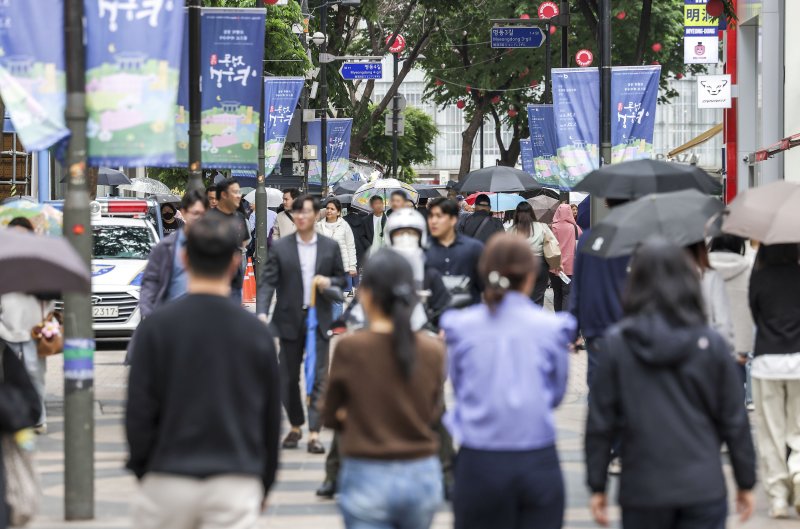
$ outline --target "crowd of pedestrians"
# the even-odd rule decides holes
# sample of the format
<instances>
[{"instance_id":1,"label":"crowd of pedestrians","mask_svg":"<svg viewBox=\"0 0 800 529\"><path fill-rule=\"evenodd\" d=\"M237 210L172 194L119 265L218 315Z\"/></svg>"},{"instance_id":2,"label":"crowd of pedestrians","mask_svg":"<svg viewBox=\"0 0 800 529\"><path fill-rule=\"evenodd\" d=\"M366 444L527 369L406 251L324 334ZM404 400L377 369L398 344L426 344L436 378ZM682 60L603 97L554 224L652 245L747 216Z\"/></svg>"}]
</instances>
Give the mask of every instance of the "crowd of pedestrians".
<instances>
[{"instance_id":1,"label":"crowd of pedestrians","mask_svg":"<svg viewBox=\"0 0 800 529\"><path fill-rule=\"evenodd\" d=\"M758 245L727 234L682 248L655 236L639 246L633 256L603 258L582 250L592 230L581 231L572 205L558 204L551 223L540 222L529 202L520 202L507 229L493 214L489 195L477 195L474 205L443 197L430 199L420 213L404 191L372 196L366 216L344 215L342 202L285 190L281 211L271 218L268 255L258 290L260 313L253 316L241 307L243 256L255 230L242 213L240 184L229 178L202 192L189 191L171 212L170 233L154 247L142 278L140 307L143 320L129 346L130 375L126 416L130 469L141 482L132 512L135 528L253 527L264 508L278 469L279 449L299 449L307 428L306 451L327 456L325 479L317 495L337 499L346 527L428 529L444 498L452 502L455 528L561 528L567 499L559 460L554 412L565 396L571 352L585 342L589 393L585 445L586 477L595 522L607 526L609 475L619 473L619 501L624 529L719 529L729 514L720 450L725 446L733 471L736 508L744 520L753 512L757 464L747 405L754 405L762 481L770 499L769 515L781 519L800 506L800 259L796 244ZM29 330L52 309L50 300L22 294L0 296L0 335L4 379L0 387L0 429L45 427L43 369ZM319 435L323 427L334 430L334 443L326 448ZM554 312L543 308L547 289L552 287ZM452 406L445 408L446 381L453 387ZM281 406L290 425L281 442ZM11 229L33 230L23 219L12 221ZM24 405L5 409L9 397ZM607 200L610 209L626 201Z\"/></svg>"}]
</instances>

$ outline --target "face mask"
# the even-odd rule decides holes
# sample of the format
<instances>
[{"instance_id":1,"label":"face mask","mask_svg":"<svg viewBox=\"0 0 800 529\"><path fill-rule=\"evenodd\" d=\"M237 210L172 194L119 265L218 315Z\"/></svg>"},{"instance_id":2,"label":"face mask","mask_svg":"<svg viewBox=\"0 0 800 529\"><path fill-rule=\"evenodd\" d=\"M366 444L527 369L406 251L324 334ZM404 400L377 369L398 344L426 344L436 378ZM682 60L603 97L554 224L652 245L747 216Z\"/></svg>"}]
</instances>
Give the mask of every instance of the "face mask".
<instances>
[{"instance_id":1,"label":"face mask","mask_svg":"<svg viewBox=\"0 0 800 529\"><path fill-rule=\"evenodd\" d=\"M174 217L174 213L170 211L168 211L162 213L162 218L167 221L169 221L173 219Z\"/></svg>"},{"instance_id":2,"label":"face mask","mask_svg":"<svg viewBox=\"0 0 800 529\"><path fill-rule=\"evenodd\" d=\"M404 234L400 234L392 238L392 247L396 249L405 250L414 249L419 248L420 244L419 237L413 234L406 233Z\"/></svg>"}]
</instances>

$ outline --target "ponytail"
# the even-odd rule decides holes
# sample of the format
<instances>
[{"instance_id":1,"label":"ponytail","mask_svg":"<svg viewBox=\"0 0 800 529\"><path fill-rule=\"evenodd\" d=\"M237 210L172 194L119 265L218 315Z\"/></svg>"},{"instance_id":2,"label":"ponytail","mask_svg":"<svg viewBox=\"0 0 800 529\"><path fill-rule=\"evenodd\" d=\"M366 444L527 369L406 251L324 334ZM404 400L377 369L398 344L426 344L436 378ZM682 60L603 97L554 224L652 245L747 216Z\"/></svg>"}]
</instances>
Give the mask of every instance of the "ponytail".
<instances>
[{"instance_id":1,"label":"ponytail","mask_svg":"<svg viewBox=\"0 0 800 529\"><path fill-rule=\"evenodd\" d=\"M406 378L410 378L413 368L415 353L415 337L411 325L411 317L417 301L412 288L407 284L401 284L395 286L392 290L394 301L391 305L391 315L394 329L392 339L393 350L401 371Z\"/></svg>"}]
</instances>

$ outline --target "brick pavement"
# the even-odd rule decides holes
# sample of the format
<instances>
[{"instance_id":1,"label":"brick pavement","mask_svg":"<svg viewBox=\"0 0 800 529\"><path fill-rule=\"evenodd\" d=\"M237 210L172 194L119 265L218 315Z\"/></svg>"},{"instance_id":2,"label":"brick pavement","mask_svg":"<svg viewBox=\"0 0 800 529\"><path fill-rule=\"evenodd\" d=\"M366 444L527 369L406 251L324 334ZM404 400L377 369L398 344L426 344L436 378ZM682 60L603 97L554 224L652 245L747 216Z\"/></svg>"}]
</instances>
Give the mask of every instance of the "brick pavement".
<instances>
[{"instance_id":1,"label":"brick pavement","mask_svg":"<svg viewBox=\"0 0 800 529\"><path fill-rule=\"evenodd\" d=\"M124 351L99 351L96 357L96 521L63 523L63 412L60 356L50 360L47 378L48 391L49 433L41 437L37 459L43 479L44 497L42 513L30 527L34 529L62 529L68 527L95 529L130 528L129 503L136 490L135 480L124 469L126 450L122 423L127 371L123 365ZM317 500L313 493L323 477L324 456L312 456L301 450L283 451L278 482L270 497L270 505L260 527L274 529L322 529L343 527L334 502ZM587 508L588 494L585 486L582 447L586 396L585 375L586 366L585 353L571 355L571 371L567 397L557 413L558 445L567 487L567 507L565 529L577 529L595 527ZM753 529L784 529L800 527L797 519L775 523L766 517L766 502L760 492L757 517L743 526L733 519L728 527L745 527ZM434 529L452 528L452 515L444 505L434 522ZM324 443L329 443L331 437L329 433L323 435Z\"/></svg>"}]
</instances>

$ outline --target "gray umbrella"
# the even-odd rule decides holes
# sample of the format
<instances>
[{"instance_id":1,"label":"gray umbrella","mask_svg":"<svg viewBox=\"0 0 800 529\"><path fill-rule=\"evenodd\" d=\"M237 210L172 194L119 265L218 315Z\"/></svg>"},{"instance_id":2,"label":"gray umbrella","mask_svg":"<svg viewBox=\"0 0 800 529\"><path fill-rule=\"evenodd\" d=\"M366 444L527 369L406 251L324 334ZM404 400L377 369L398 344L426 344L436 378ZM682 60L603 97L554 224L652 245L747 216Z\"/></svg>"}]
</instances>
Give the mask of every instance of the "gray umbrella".
<instances>
[{"instance_id":1,"label":"gray umbrella","mask_svg":"<svg viewBox=\"0 0 800 529\"><path fill-rule=\"evenodd\" d=\"M128 184L132 183L126 174L118 170L105 167L101 167L98 171L98 176L97 185L115 186Z\"/></svg>"},{"instance_id":2,"label":"gray umbrella","mask_svg":"<svg viewBox=\"0 0 800 529\"><path fill-rule=\"evenodd\" d=\"M478 192L517 192L537 190L543 187L529 174L516 168L504 166L492 166L470 172L462 178L457 187L459 192L465 195Z\"/></svg>"},{"instance_id":3,"label":"gray umbrella","mask_svg":"<svg viewBox=\"0 0 800 529\"><path fill-rule=\"evenodd\" d=\"M669 193L650 195L613 209L607 217L593 227L586 242L582 246L582 251L589 254L607 258L631 255L639 244L651 236L657 234L680 246L686 246L703 240L707 236L716 235L719 231L719 222L724 206L719 200L693 189Z\"/></svg>"},{"instance_id":4,"label":"gray umbrella","mask_svg":"<svg viewBox=\"0 0 800 529\"><path fill-rule=\"evenodd\" d=\"M756 240L768 245L775 244L787 244L800 242L800 184L783 181L773 183L745 191L736 198L728 207L728 214L722 227L725 232Z\"/></svg>"},{"instance_id":5,"label":"gray umbrella","mask_svg":"<svg viewBox=\"0 0 800 529\"><path fill-rule=\"evenodd\" d=\"M22 292L34 294L48 294L62 292L88 292L91 287L91 278L88 266L65 239L58 237L37 236L12 229L2 229L0 233L0 294L12 292Z\"/></svg>"},{"instance_id":6,"label":"gray umbrella","mask_svg":"<svg viewBox=\"0 0 800 529\"><path fill-rule=\"evenodd\" d=\"M547 195L540 195L529 199L527 201L533 208L537 221L549 224L552 223L556 209L561 204L560 200L551 197Z\"/></svg>"}]
</instances>

